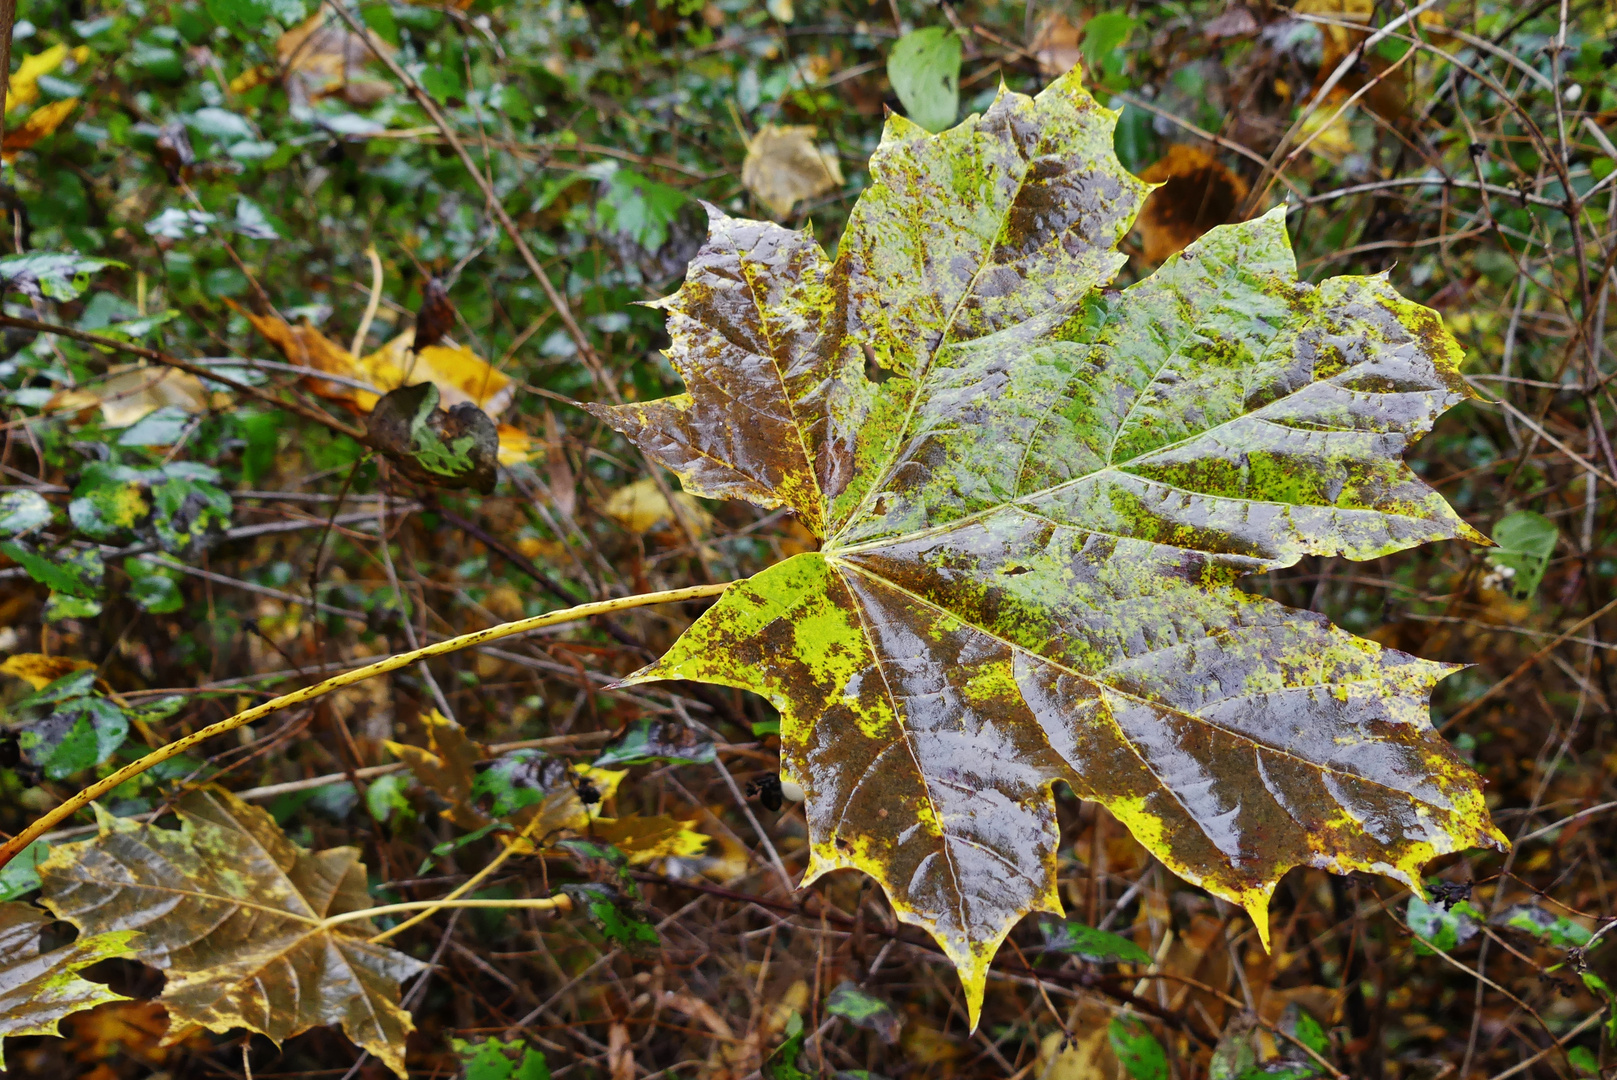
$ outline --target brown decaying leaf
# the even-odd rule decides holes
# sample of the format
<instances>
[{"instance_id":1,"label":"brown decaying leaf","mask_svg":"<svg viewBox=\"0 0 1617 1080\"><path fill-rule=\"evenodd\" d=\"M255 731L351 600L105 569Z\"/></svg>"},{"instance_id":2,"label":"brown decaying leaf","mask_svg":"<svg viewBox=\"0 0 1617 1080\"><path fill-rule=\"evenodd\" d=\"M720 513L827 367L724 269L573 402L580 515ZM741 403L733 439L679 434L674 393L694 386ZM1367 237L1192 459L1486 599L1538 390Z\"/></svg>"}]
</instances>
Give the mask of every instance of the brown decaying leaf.
<instances>
[{"instance_id":1,"label":"brown decaying leaf","mask_svg":"<svg viewBox=\"0 0 1617 1080\"><path fill-rule=\"evenodd\" d=\"M364 67L374 59L374 49L389 57L397 50L372 33L369 41L343 27L324 11L319 12L282 34L276 44L276 56L289 97L295 102L305 103L324 96L341 96L348 104L360 107L375 105L393 92L391 84L383 80L363 78Z\"/></svg>"},{"instance_id":2,"label":"brown decaying leaf","mask_svg":"<svg viewBox=\"0 0 1617 1080\"><path fill-rule=\"evenodd\" d=\"M375 405L366 422L368 444L386 454L405 475L420 484L455 489L470 489L486 495L493 492L497 478L497 460L500 442L493 420L475 406L462 402L446 410L437 408L437 389L432 383L420 383L392 390Z\"/></svg>"},{"instance_id":3,"label":"brown decaying leaf","mask_svg":"<svg viewBox=\"0 0 1617 1080\"><path fill-rule=\"evenodd\" d=\"M155 141L154 146L159 162L164 169L170 182L175 185L185 179L195 162L195 155L184 125L177 121L164 125Z\"/></svg>"},{"instance_id":4,"label":"brown decaying leaf","mask_svg":"<svg viewBox=\"0 0 1617 1080\"><path fill-rule=\"evenodd\" d=\"M326 918L371 908L364 865L353 847L311 852L290 842L269 814L216 787L190 794L175 806L182 827L174 831L115 817L97 807L99 834L91 840L56 847L39 869L45 906L86 935L139 930L131 955L168 975L161 1001L171 1016L170 1042L195 1025L218 1033L244 1027L279 1042L314 1026L340 1022L348 1037L404 1077L404 1040L415 1025L399 1004L400 982L421 973L426 965L400 952L366 941L377 929L363 918L327 926Z\"/></svg>"},{"instance_id":5,"label":"brown decaying leaf","mask_svg":"<svg viewBox=\"0 0 1617 1080\"><path fill-rule=\"evenodd\" d=\"M5 1036L56 1033L58 1022L73 1013L107 1002L125 1000L106 986L83 979L76 973L95 962L131 953L130 940L137 935L126 932L92 936L84 935L68 946L41 954L39 932L53 920L26 903L4 903L0 905L0 1052ZM6 1069L0 1053L0 1072Z\"/></svg>"},{"instance_id":6,"label":"brown decaying leaf","mask_svg":"<svg viewBox=\"0 0 1617 1080\"><path fill-rule=\"evenodd\" d=\"M411 347L418 352L430 346L436 345L449 334L456 322L455 311L443 284L437 277L429 278L423 289L422 301L416 317Z\"/></svg>"},{"instance_id":7,"label":"brown decaying leaf","mask_svg":"<svg viewBox=\"0 0 1617 1080\"><path fill-rule=\"evenodd\" d=\"M1147 198L1136 224L1147 263L1158 264L1189 245L1214 226L1230 222L1249 191L1246 181L1226 167L1219 159L1202 148L1186 144L1174 144L1163 157L1143 170L1139 177L1149 183L1161 185Z\"/></svg>"},{"instance_id":8,"label":"brown decaying leaf","mask_svg":"<svg viewBox=\"0 0 1617 1080\"><path fill-rule=\"evenodd\" d=\"M748 149L742 172L743 185L777 218L786 218L797 203L839 188L844 180L835 155L824 153L813 141L818 129L812 126L787 126L765 125L748 143Z\"/></svg>"},{"instance_id":9,"label":"brown decaying leaf","mask_svg":"<svg viewBox=\"0 0 1617 1080\"><path fill-rule=\"evenodd\" d=\"M1058 12L1045 19L1030 49L1038 63L1041 74L1048 76L1058 76L1076 67L1081 62L1080 40L1082 36L1081 30L1063 13Z\"/></svg>"},{"instance_id":10,"label":"brown decaying leaf","mask_svg":"<svg viewBox=\"0 0 1617 1080\"><path fill-rule=\"evenodd\" d=\"M46 137L54 133L75 109L79 101L78 97L69 97L36 108L17 128L6 130L3 142L3 153L6 161L11 161L17 153L30 148Z\"/></svg>"}]
</instances>

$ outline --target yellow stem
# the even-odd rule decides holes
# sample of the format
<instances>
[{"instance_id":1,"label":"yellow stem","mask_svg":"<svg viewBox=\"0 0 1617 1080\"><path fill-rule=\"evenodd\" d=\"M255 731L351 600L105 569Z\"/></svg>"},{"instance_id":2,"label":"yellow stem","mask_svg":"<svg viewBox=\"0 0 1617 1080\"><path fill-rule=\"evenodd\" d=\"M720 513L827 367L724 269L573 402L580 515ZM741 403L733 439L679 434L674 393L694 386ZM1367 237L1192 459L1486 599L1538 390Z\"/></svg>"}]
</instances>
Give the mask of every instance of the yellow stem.
<instances>
[{"instance_id":1,"label":"yellow stem","mask_svg":"<svg viewBox=\"0 0 1617 1080\"><path fill-rule=\"evenodd\" d=\"M649 593L580 605L462 635L383 659L276 698L183 737L122 768L77 793L0 846L0 868L59 823L137 775L212 738L280 711L315 699L336 690L426 659L542 628L646 605L678 602L718 595L732 583L719 583Z\"/></svg>"},{"instance_id":2,"label":"yellow stem","mask_svg":"<svg viewBox=\"0 0 1617 1080\"><path fill-rule=\"evenodd\" d=\"M539 898L435 900L406 902L357 910L329 917L321 921L322 930L341 923L371 918L378 915L407 911L433 910L445 908L522 908L544 910L571 911L573 902L569 896L561 895Z\"/></svg>"},{"instance_id":3,"label":"yellow stem","mask_svg":"<svg viewBox=\"0 0 1617 1080\"><path fill-rule=\"evenodd\" d=\"M364 314L354 336L350 352L356 360L363 355L362 351L370 328L380 304L384 274L383 265L376 250L373 245L367 248L365 253L370 262L372 270L372 285Z\"/></svg>"},{"instance_id":4,"label":"yellow stem","mask_svg":"<svg viewBox=\"0 0 1617 1080\"><path fill-rule=\"evenodd\" d=\"M376 944L383 942L431 916L441 907L450 905L489 877L516 851L518 843L529 839L532 830L544 820L543 815L537 813L516 839L508 843L492 860L473 876L439 901L427 902L433 905L422 910L416 915L370 938L369 943Z\"/></svg>"}]
</instances>

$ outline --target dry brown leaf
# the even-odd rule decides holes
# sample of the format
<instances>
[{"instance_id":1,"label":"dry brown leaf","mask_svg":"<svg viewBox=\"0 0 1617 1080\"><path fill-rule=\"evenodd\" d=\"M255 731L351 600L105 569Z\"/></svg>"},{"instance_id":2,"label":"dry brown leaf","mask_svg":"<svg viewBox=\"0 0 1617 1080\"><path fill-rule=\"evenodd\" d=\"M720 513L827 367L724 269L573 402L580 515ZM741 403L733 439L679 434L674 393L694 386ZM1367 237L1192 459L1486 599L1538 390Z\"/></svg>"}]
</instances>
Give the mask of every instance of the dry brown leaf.
<instances>
[{"instance_id":1,"label":"dry brown leaf","mask_svg":"<svg viewBox=\"0 0 1617 1080\"><path fill-rule=\"evenodd\" d=\"M112 429L128 428L158 408L174 407L192 415L202 412L209 407L209 395L198 377L176 369L154 366L138 365L113 369L108 377L88 386L67 389L54 394L44 407L47 413L70 412L84 414L87 410L99 409L105 426Z\"/></svg>"},{"instance_id":2,"label":"dry brown leaf","mask_svg":"<svg viewBox=\"0 0 1617 1080\"><path fill-rule=\"evenodd\" d=\"M1158 264L1189 245L1213 227L1230 222L1248 193L1248 184L1214 156L1196 145L1176 144L1170 147L1166 155L1146 168L1139 177L1147 182L1162 185L1149 195L1136 222L1147 263Z\"/></svg>"},{"instance_id":3,"label":"dry brown leaf","mask_svg":"<svg viewBox=\"0 0 1617 1080\"><path fill-rule=\"evenodd\" d=\"M1203 29L1204 37L1211 42L1246 36L1256 33L1259 28L1258 21L1249 8L1239 5L1230 8L1206 23Z\"/></svg>"},{"instance_id":4,"label":"dry brown leaf","mask_svg":"<svg viewBox=\"0 0 1617 1080\"><path fill-rule=\"evenodd\" d=\"M163 1041L169 1025L166 1009L157 1001L130 1000L108 1003L70 1018L64 1023L74 1059L86 1063L103 1061L123 1055L153 1067L160 1066L180 1052L179 1047ZM204 1050L208 1044L201 1032L191 1028L193 1034L179 1041Z\"/></svg>"},{"instance_id":5,"label":"dry brown leaf","mask_svg":"<svg viewBox=\"0 0 1617 1080\"><path fill-rule=\"evenodd\" d=\"M787 126L765 125L748 143L748 150L742 171L743 184L776 218L786 218L798 202L839 188L844 180L836 157L821 150L813 141L818 129L812 126Z\"/></svg>"},{"instance_id":6,"label":"dry brown leaf","mask_svg":"<svg viewBox=\"0 0 1617 1080\"><path fill-rule=\"evenodd\" d=\"M1082 57L1080 48L1081 30L1064 14L1058 12L1047 18L1041 27L1030 49L1038 63L1041 74L1050 77L1060 76L1078 66Z\"/></svg>"},{"instance_id":7,"label":"dry brown leaf","mask_svg":"<svg viewBox=\"0 0 1617 1080\"><path fill-rule=\"evenodd\" d=\"M1056 1032L1046 1035L1040 1042L1037 1062L1033 1074L1048 1080L1109 1080L1117 1074L1118 1064L1109 1042L1106 1019L1103 1015L1096 1024L1079 1024L1074 1040L1068 1044L1063 1034Z\"/></svg>"},{"instance_id":8,"label":"dry brown leaf","mask_svg":"<svg viewBox=\"0 0 1617 1080\"><path fill-rule=\"evenodd\" d=\"M329 917L371 908L364 864L351 846L312 852L292 844L268 813L217 787L191 793L175 806L182 825L177 831L115 817L97 807L99 834L91 840L57 846L39 869L46 907L87 934L138 929L132 956L167 973L162 1001L172 1018L171 1042L195 1025L218 1033L244 1027L278 1042L315 1026L340 1022L347 1036L404 1078L404 1041L415 1025L399 1004L400 982L420 973L426 965L402 953L367 941L377 929L364 918L328 925Z\"/></svg>"},{"instance_id":9,"label":"dry brown leaf","mask_svg":"<svg viewBox=\"0 0 1617 1080\"><path fill-rule=\"evenodd\" d=\"M31 653L9 655L0 666L0 673L20 678L28 682L36 691L42 689L50 683L75 671L92 668L97 665L85 660Z\"/></svg>"}]
</instances>

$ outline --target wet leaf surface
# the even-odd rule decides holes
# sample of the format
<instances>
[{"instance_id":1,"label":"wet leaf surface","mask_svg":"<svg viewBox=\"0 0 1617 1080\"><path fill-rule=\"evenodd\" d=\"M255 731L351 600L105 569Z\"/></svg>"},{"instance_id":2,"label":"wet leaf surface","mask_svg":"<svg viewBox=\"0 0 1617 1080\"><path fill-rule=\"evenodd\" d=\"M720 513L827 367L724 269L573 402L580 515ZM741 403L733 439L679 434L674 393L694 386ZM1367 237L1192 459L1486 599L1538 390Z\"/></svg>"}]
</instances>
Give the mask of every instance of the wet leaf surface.
<instances>
[{"instance_id":1,"label":"wet leaf surface","mask_svg":"<svg viewBox=\"0 0 1617 1080\"><path fill-rule=\"evenodd\" d=\"M593 411L678 473L691 493L793 508L822 544L735 586L659 661L631 679L684 678L752 689L782 711L783 774L806 791L812 858L804 884L834 869L858 868L881 881L901 920L927 928L958 966L975 1023L988 964L1009 929L1030 911L1061 912L1054 881L1054 781L1104 806L1174 873L1248 909L1267 941L1269 895L1289 868L1372 869L1419 888L1419 868L1440 853L1505 842L1488 818L1475 775L1430 727L1428 695L1453 668L1385 648L1238 588L1242 578L1317 554L1369 559L1438 539L1483 539L1402 462L1403 450L1467 392L1457 368L1462 353L1434 312L1403 299L1379 276L1299 283L1282 211L1211 231L1136 286L1105 290L1124 259L1115 249L1146 192L1112 154L1113 113L1099 107L1070 75L1032 99L1005 91L987 112L935 137L894 116L833 261L808 234L711 213L710 235L678 292L662 302L686 395Z\"/></svg>"},{"instance_id":2,"label":"wet leaf surface","mask_svg":"<svg viewBox=\"0 0 1617 1080\"><path fill-rule=\"evenodd\" d=\"M57 846L39 869L46 907L87 934L139 931L131 955L165 972L167 979L161 1000L171 1016L171 1032L193 1025L221 1032L244 1027L279 1042L313 1026L339 1022L350 1039L404 1077L404 1040L415 1025L399 1004L400 982L420 973L426 966L409 956L366 940L378 930L365 918L327 925L326 918L372 907L358 850L348 847L312 852L292 844L266 812L213 787L186 797L175 806L182 828L165 829L99 813L99 835L87 841Z\"/></svg>"},{"instance_id":3,"label":"wet leaf surface","mask_svg":"<svg viewBox=\"0 0 1617 1080\"><path fill-rule=\"evenodd\" d=\"M366 423L369 444L385 453L402 472L419 483L451 489L468 488L487 495L493 492L497 476L499 437L492 419L474 405L463 402L445 410L438 407L440 392L434 384L427 382L394 389L377 402Z\"/></svg>"},{"instance_id":4,"label":"wet leaf surface","mask_svg":"<svg viewBox=\"0 0 1617 1080\"><path fill-rule=\"evenodd\" d=\"M26 903L0 903L0 1052L4 1037L34 1034L56 1034L59 1021L73 1013L110 1001L125 1000L103 984L87 981L77 973L84 968L107 959L131 954L137 934L127 931L86 936L64 947L41 954L39 932L53 921L50 916ZM4 1057L0 1053L0 1070L4 1069Z\"/></svg>"}]
</instances>

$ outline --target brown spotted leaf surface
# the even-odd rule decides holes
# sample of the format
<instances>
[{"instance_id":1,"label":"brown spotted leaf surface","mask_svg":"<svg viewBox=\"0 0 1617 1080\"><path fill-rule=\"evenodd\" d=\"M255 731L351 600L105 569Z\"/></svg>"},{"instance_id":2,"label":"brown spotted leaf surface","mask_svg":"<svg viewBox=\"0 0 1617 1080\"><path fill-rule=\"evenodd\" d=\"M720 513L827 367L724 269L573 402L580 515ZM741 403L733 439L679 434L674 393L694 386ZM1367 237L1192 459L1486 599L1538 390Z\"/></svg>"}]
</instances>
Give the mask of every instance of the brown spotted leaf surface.
<instances>
[{"instance_id":1,"label":"brown spotted leaf surface","mask_svg":"<svg viewBox=\"0 0 1617 1080\"><path fill-rule=\"evenodd\" d=\"M1267 941L1269 895L1292 866L1379 872L1419 889L1421 865L1442 853L1505 842L1487 816L1477 778L1430 726L1428 695L1452 668L1395 651L1238 588L1240 579L1314 555L1369 559L1438 539L1483 539L1402 462L1407 447L1465 394L1458 347L1435 313L1401 298L1381 276L1299 283L1282 212L1211 230L1144 281L1120 292L1106 288L1124 260L1116 249L1147 191L1112 153L1115 114L1095 104L1072 74L1032 98L1004 91L987 112L936 136L893 117L834 260L808 234L713 213L708 240L667 309L673 362L689 388L679 397L594 411L681 476L687 491L793 508L822 544L733 587L638 681L683 677L762 693L782 711L783 775L804 788L813 857L804 884L831 870L854 867L880 880L901 920L927 928L958 966L975 1023L988 964L1009 929L1030 911L1056 912L1054 782L1103 805L1171 870L1250 911Z\"/></svg>"},{"instance_id":2,"label":"brown spotted leaf surface","mask_svg":"<svg viewBox=\"0 0 1617 1080\"><path fill-rule=\"evenodd\" d=\"M425 970L423 963L386 946L367 942L378 930L365 918L327 924L328 918L372 907L358 849L347 847L311 852L294 845L267 813L216 787L191 794L177 804L180 829L165 829L98 812L100 829L95 839L55 847L40 868L44 905L87 935L138 930L131 956L166 972L162 1002L171 1017L171 1038L194 1025L221 1032L243 1027L279 1042L313 1026L340 1023L347 1036L403 1077L405 1038L415 1025L399 1003L401 982Z\"/></svg>"},{"instance_id":3,"label":"brown spotted leaf surface","mask_svg":"<svg viewBox=\"0 0 1617 1080\"><path fill-rule=\"evenodd\" d=\"M23 902L0 903L0 1052L6 1036L56 1034L59 1021L72 1014L106 1002L127 1000L103 984L90 981L77 974L84 968L107 959L129 955L134 933L124 932L82 937L68 945L43 953L40 948L40 931L53 921L49 915ZM5 1070L4 1055L0 1053L0 1072Z\"/></svg>"}]
</instances>

